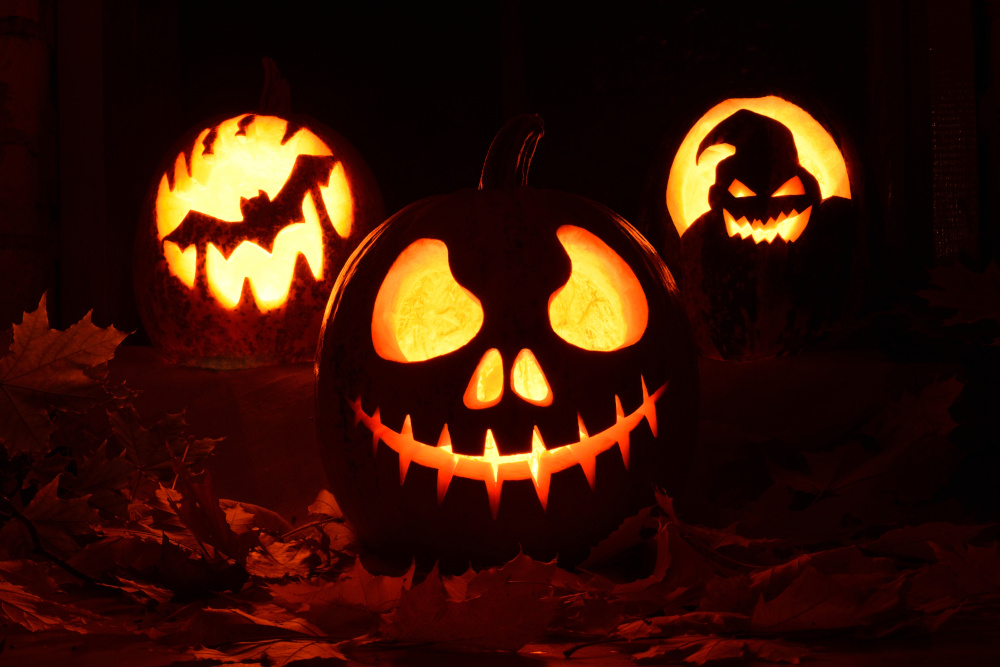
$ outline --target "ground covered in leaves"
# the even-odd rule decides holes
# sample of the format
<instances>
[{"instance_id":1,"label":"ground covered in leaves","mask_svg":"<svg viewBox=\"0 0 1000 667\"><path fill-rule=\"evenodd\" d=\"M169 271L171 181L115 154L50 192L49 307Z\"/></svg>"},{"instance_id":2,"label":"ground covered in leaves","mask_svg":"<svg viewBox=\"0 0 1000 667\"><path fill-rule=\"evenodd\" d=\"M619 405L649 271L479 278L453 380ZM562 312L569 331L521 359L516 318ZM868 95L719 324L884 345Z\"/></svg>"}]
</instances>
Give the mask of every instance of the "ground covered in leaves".
<instances>
[{"instance_id":1,"label":"ground covered in leaves","mask_svg":"<svg viewBox=\"0 0 1000 667\"><path fill-rule=\"evenodd\" d=\"M798 447L794 434L741 433L741 444L701 465L717 480L731 480L702 500L714 506L704 522L676 512L672 498L659 493L656 504L628 519L575 572L521 556L499 567L449 577L431 572L380 573L368 564L330 493L322 491L296 526L267 508L217 497L204 466L219 441L190 434L182 413L150 421L137 413L130 387L108 382L107 364L126 334L94 326L88 317L63 332L49 329L44 301L0 340L0 465L0 664L48 664L43 656L73 656L74 663L150 664L287 664L349 661L386 664L450 664L444 656L460 654L455 664L493 664L501 653L518 665L567 660L588 664L793 664L820 660L840 642L920 641L956 624L977 628L979 656L1000 656L996 619L1000 606L1000 557L996 537L1000 380L1000 268L981 273L942 268L912 303L865 322L863 340L893 362L926 361L944 370L842 429L823 429L828 441Z\"/></svg>"}]
</instances>

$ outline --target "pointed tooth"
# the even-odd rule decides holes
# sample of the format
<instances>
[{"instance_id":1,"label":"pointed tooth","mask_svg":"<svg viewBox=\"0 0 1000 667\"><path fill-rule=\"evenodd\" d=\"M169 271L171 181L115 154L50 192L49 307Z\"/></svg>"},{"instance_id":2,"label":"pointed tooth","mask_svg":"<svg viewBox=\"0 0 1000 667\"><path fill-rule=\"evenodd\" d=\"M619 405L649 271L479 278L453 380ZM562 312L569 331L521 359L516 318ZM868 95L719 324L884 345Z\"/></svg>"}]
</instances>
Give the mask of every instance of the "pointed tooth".
<instances>
[{"instance_id":1,"label":"pointed tooth","mask_svg":"<svg viewBox=\"0 0 1000 667\"><path fill-rule=\"evenodd\" d=\"M437 447L444 449L449 452L452 451L452 444L449 431L448 430L447 424L444 424L437 443Z\"/></svg>"},{"instance_id":2,"label":"pointed tooth","mask_svg":"<svg viewBox=\"0 0 1000 667\"><path fill-rule=\"evenodd\" d=\"M348 401L349 405L351 406L354 411L354 425L357 426L365 415L361 404L361 399L360 394L355 401Z\"/></svg>"},{"instance_id":3,"label":"pointed tooth","mask_svg":"<svg viewBox=\"0 0 1000 667\"><path fill-rule=\"evenodd\" d=\"M727 210L723 208L723 215L728 235L731 237L738 233L739 233L739 228L734 219L731 213Z\"/></svg>"},{"instance_id":4,"label":"pointed tooth","mask_svg":"<svg viewBox=\"0 0 1000 667\"><path fill-rule=\"evenodd\" d=\"M411 417L408 413L405 418L402 426L400 431L400 435L406 436L412 439L412 430Z\"/></svg>"},{"instance_id":5,"label":"pointed tooth","mask_svg":"<svg viewBox=\"0 0 1000 667\"><path fill-rule=\"evenodd\" d=\"M544 454L547 450L544 444L544 440L537 426L535 424L532 435L532 450L531 455L536 457Z\"/></svg>"},{"instance_id":6,"label":"pointed tooth","mask_svg":"<svg viewBox=\"0 0 1000 667\"><path fill-rule=\"evenodd\" d=\"M409 448L405 447L402 447L403 451L398 452L399 456L400 486L404 484L408 468L411 462L411 457Z\"/></svg>"},{"instance_id":7,"label":"pointed tooth","mask_svg":"<svg viewBox=\"0 0 1000 667\"><path fill-rule=\"evenodd\" d=\"M373 446L373 456L377 454L378 445L382 428L380 417L380 410L377 406L372 416L373 426L372 430Z\"/></svg>"},{"instance_id":8,"label":"pointed tooth","mask_svg":"<svg viewBox=\"0 0 1000 667\"><path fill-rule=\"evenodd\" d=\"M618 439L618 444L625 468L628 470L630 465L630 433L626 430L622 436Z\"/></svg>"},{"instance_id":9,"label":"pointed tooth","mask_svg":"<svg viewBox=\"0 0 1000 667\"><path fill-rule=\"evenodd\" d=\"M579 437L581 442L585 439L589 437L589 433L583 420L581 415L578 412L578 423Z\"/></svg>"},{"instance_id":10,"label":"pointed tooth","mask_svg":"<svg viewBox=\"0 0 1000 667\"><path fill-rule=\"evenodd\" d=\"M494 481L486 480L486 485L489 498L489 501L491 516L494 520L497 518L499 508L502 489L502 480L499 481L493 480Z\"/></svg>"},{"instance_id":11,"label":"pointed tooth","mask_svg":"<svg viewBox=\"0 0 1000 667\"><path fill-rule=\"evenodd\" d=\"M451 482L457 460L452 459L450 465L439 467L437 477L437 500L439 505L442 503Z\"/></svg>"},{"instance_id":12,"label":"pointed tooth","mask_svg":"<svg viewBox=\"0 0 1000 667\"><path fill-rule=\"evenodd\" d=\"M484 446L484 459L491 465L492 471L492 477L485 480L490 506L492 518L496 519L498 512L503 480L499 480L498 476L500 461L500 456L491 429L487 429Z\"/></svg>"},{"instance_id":13,"label":"pointed tooth","mask_svg":"<svg viewBox=\"0 0 1000 667\"><path fill-rule=\"evenodd\" d=\"M577 460L583 471L592 490L595 488L596 474L596 458L593 454L573 452L576 456Z\"/></svg>"},{"instance_id":14,"label":"pointed tooth","mask_svg":"<svg viewBox=\"0 0 1000 667\"><path fill-rule=\"evenodd\" d=\"M615 397L616 411L616 422L621 421L625 416L622 404L619 396L616 393Z\"/></svg>"},{"instance_id":15,"label":"pointed tooth","mask_svg":"<svg viewBox=\"0 0 1000 667\"><path fill-rule=\"evenodd\" d=\"M532 436L532 451L528 461L537 496L544 510L546 509L550 480L550 475L547 464L546 451L539 429L535 426Z\"/></svg>"}]
</instances>

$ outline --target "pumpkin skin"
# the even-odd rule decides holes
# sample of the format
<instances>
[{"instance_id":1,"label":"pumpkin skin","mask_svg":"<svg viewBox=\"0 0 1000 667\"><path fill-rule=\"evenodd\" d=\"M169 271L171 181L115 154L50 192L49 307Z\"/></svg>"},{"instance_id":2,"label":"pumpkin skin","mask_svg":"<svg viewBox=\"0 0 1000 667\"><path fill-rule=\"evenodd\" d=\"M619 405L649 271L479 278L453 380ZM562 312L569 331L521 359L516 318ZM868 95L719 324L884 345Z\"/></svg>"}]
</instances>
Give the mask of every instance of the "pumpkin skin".
<instances>
[{"instance_id":1,"label":"pumpkin skin","mask_svg":"<svg viewBox=\"0 0 1000 667\"><path fill-rule=\"evenodd\" d=\"M363 242L343 270L328 307L316 363L317 424L331 489L362 541L385 557L408 563L413 556L424 565L437 561L446 570L502 562L519 553L571 565L635 511L653 502L654 484L674 492L680 487L695 441L698 388L694 350L671 276L651 247L628 223L601 205L571 194L526 187L527 168L543 126L537 116L522 116L507 123L490 147L479 188L417 201L390 218ZM404 363L379 350L380 295L406 257L422 243L447 250L447 269L457 284L481 304L482 322L442 354ZM568 230L621 258L640 287L648 308L638 339L611 350L585 349L562 338L550 321L550 305L577 270L562 239ZM479 372L494 359L502 382L483 401L468 398ZM539 394L518 384L519 359L545 377Z\"/></svg>"},{"instance_id":2,"label":"pumpkin skin","mask_svg":"<svg viewBox=\"0 0 1000 667\"><path fill-rule=\"evenodd\" d=\"M379 190L366 164L344 138L306 116L247 114L211 120L189 131L167 155L156 176L143 210L135 244L133 279L140 315L147 333L169 361L198 367L235 368L312 360L325 304L341 266L358 242L385 217ZM227 181L235 172L242 179Z\"/></svg>"},{"instance_id":3,"label":"pumpkin skin","mask_svg":"<svg viewBox=\"0 0 1000 667\"><path fill-rule=\"evenodd\" d=\"M676 277L700 353L710 358L743 361L763 359L796 351L822 335L831 325L848 317L859 302L865 254L858 210L853 201L858 186L851 179L843 143L803 109L780 96L728 100L717 105L696 122L674 155L670 170L654 188L658 202L646 211L643 228L657 227L651 234Z\"/></svg>"}]
</instances>

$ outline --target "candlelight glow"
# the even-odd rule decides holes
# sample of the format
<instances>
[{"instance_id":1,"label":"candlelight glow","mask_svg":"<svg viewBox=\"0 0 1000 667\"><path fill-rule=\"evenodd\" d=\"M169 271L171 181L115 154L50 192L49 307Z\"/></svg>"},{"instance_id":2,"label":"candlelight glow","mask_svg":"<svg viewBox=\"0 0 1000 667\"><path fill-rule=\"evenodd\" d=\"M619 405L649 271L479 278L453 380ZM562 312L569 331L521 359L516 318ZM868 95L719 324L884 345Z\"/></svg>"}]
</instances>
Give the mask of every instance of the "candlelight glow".
<instances>
[{"instance_id":1,"label":"candlelight glow","mask_svg":"<svg viewBox=\"0 0 1000 667\"><path fill-rule=\"evenodd\" d=\"M442 502L454 476L483 481L486 486L492 515L496 518L499 508L504 480L532 479L541 507L546 508L551 475L579 464L592 488L596 480L596 457L617 444L626 467L630 464L630 434L644 418L655 438L657 434L656 403L666 389L666 383L649 395L644 379L640 377L644 402L634 411L625 416L619 397L615 396L617 420L613 426L589 436L580 418L580 441L548 450L536 426L533 433L531 453L500 455L491 429L486 431L483 455L477 456L454 453L451 438L446 424L436 444L423 443L413 439L411 417L407 415L398 433L381 422L378 407L370 416L363 411L360 398L349 402L354 411L356 422L361 423L373 434L373 455L381 441L399 455L400 485L404 482L410 464L414 462L437 472L438 503Z\"/></svg>"},{"instance_id":2,"label":"candlelight glow","mask_svg":"<svg viewBox=\"0 0 1000 667\"><path fill-rule=\"evenodd\" d=\"M800 164L817 179L823 200L836 195L850 200L851 193L845 160L832 137L819 123L800 107L776 96L757 98L740 98L727 100L715 106L699 119L686 135L671 164L665 196L668 212L680 236L700 217L711 209L707 196L710 188L715 182L716 167L720 161L734 154L734 147L726 143L707 148L701 156L697 155L698 147L707 135L727 118L743 108L773 119L784 125L792 132Z\"/></svg>"}]
</instances>

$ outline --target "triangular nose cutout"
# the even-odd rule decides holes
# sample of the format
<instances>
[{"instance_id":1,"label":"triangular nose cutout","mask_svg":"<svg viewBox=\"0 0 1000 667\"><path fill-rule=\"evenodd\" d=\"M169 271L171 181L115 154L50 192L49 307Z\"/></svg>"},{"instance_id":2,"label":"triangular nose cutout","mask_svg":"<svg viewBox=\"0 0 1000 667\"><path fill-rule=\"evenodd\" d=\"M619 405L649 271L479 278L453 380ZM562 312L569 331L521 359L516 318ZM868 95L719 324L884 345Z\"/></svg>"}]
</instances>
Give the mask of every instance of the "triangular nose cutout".
<instances>
[{"instance_id":1,"label":"triangular nose cutout","mask_svg":"<svg viewBox=\"0 0 1000 667\"><path fill-rule=\"evenodd\" d=\"M482 358L474 372L463 398L464 404L471 409L483 409L495 405L501 400L504 387L504 378L502 357L496 348L487 351Z\"/></svg>"},{"instance_id":2,"label":"triangular nose cutout","mask_svg":"<svg viewBox=\"0 0 1000 667\"><path fill-rule=\"evenodd\" d=\"M522 349L515 359L512 370L511 386L515 393L527 402L541 406L547 406L551 404L553 399L552 391L538 362L532 352L528 349Z\"/></svg>"}]
</instances>

